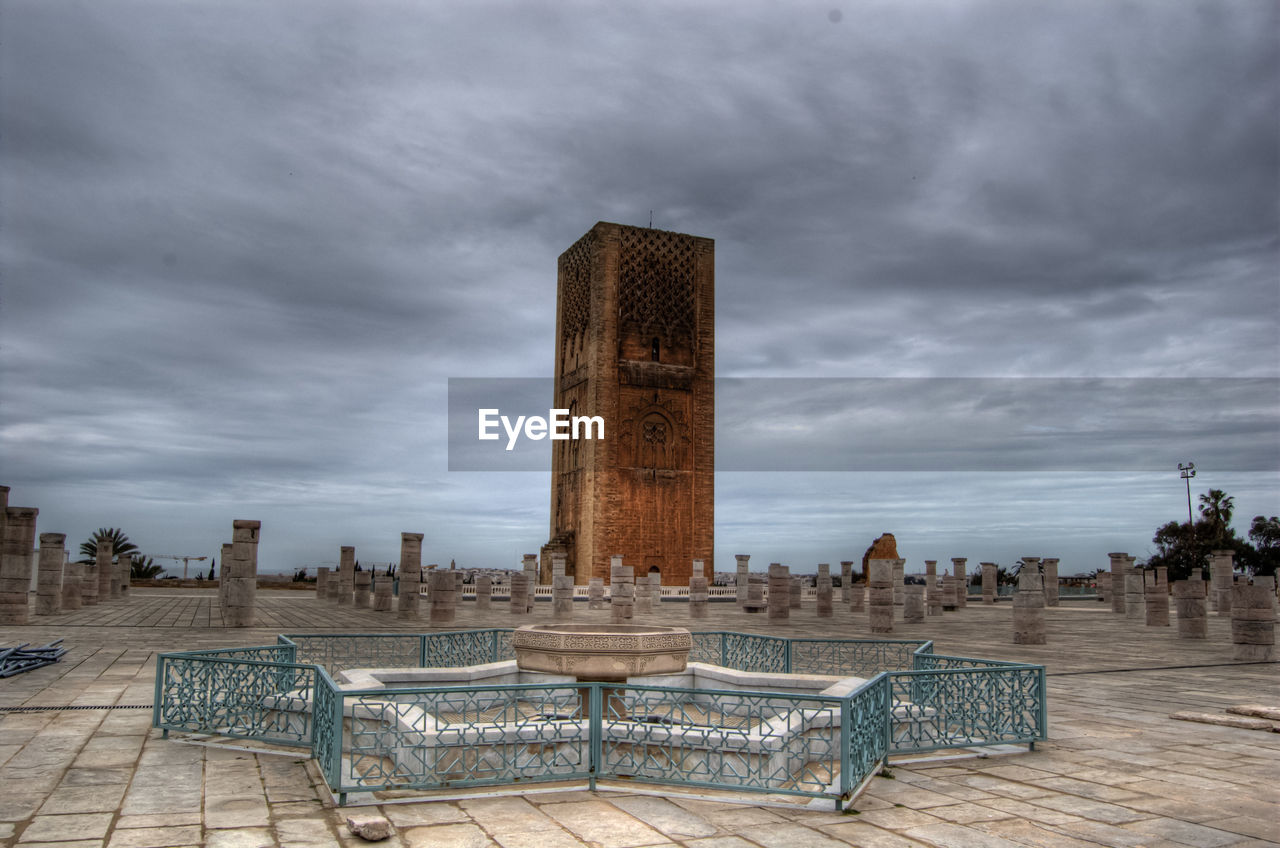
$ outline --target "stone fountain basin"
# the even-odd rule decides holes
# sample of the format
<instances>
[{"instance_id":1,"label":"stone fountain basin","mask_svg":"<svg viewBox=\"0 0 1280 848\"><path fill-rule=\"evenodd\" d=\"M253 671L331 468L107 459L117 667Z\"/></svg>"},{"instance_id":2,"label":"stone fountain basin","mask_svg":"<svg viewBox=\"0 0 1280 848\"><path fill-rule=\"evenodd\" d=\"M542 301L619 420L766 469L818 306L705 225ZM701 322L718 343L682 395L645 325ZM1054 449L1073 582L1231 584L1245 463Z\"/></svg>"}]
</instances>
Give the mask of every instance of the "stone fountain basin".
<instances>
[{"instance_id":1,"label":"stone fountain basin","mask_svg":"<svg viewBox=\"0 0 1280 848\"><path fill-rule=\"evenodd\" d=\"M573 676L579 681L622 681L634 676L678 673L686 669L693 636L684 628L651 625L557 624L522 625L514 631L512 639L518 669Z\"/></svg>"}]
</instances>

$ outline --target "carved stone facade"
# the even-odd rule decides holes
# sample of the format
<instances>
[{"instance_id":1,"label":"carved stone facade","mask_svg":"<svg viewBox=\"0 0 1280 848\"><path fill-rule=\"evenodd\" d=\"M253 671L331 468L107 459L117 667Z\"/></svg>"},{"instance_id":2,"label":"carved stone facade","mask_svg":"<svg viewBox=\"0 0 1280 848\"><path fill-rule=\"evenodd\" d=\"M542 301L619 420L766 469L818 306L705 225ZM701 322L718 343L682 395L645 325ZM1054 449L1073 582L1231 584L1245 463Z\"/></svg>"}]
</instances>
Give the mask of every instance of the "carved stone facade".
<instances>
[{"instance_id":1,"label":"carved stone facade","mask_svg":"<svg viewBox=\"0 0 1280 848\"><path fill-rule=\"evenodd\" d=\"M693 559L713 560L714 482L714 241L701 237L600 222L559 258L554 408L570 410L570 416L602 416L606 438L553 441L550 542L566 555L566 573L585 586L592 577L610 580L610 556L621 554L638 578L655 572L665 585L687 585Z\"/></svg>"}]
</instances>

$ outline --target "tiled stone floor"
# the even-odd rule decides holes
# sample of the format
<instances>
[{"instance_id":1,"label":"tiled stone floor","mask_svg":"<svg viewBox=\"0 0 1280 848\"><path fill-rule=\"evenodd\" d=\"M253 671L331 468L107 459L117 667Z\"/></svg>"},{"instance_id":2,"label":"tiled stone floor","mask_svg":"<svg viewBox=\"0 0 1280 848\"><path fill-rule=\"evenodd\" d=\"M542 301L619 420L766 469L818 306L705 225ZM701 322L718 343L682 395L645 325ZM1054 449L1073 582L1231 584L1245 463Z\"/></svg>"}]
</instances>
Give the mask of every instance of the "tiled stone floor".
<instances>
[{"instance_id":1,"label":"tiled stone floor","mask_svg":"<svg viewBox=\"0 0 1280 848\"><path fill-rule=\"evenodd\" d=\"M769 806L753 795L687 799L656 788L626 792L571 790L377 805L396 827L386 846L541 848L587 845L621 848L681 845L697 848L824 848L828 846L1235 846L1280 844L1280 734L1171 721L1166 715L1177 710L1217 711L1241 702L1280 705L1280 664L1232 664L1228 620L1211 616L1208 642L1179 641L1173 628L1145 628L1092 601L1073 601L1048 611L1048 646L1013 646L1010 606L974 606L914 625L898 624L897 638L932 637L939 652L1043 662L1049 670L1050 740L1027 753L894 764L843 815L823 807ZM141 848L168 846L320 846L357 844L303 758L291 755L162 739L150 726L149 708L0 713L0 845ZM309 592L260 592L258 628L233 630L221 628L212 590L136 590L128 600L0 630L0 646L62 638L70 652L59 664L0 681L0 707L150 705L157 651L269 643L278 632L382 632L431 629L421 622L322 604ZM866 616L838 609L835 619L818 620L809 604L786 627L772 628L762 616L739 614L731 604L714 604L699 628L842 637L868 636ZM450 629L518 624L499 603L483 620L466 604ZM671 602L646 620L686 625L688 606ZM589 612L580 604L579 619L607 621L608 612ZM529 621L549 621L551 604L541 604Z\"/></svg>"}]
</instances>

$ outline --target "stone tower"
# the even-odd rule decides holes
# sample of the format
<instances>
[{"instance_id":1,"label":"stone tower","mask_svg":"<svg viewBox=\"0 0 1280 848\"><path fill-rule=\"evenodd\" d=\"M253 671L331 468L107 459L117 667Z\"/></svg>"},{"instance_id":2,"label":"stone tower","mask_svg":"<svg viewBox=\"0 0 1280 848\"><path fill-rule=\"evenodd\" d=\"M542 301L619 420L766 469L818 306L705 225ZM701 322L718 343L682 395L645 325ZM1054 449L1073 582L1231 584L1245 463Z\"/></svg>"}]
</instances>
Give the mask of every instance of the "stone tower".
<instances>
[{"instance_id":1,"label":"stone tower","mask_svg":"<svg viewBox=\"0 0 1280 848\"><path fill-rule=\"evenodd\" d=\"M543 550L544 565L553 553L565 553L567 572L581 585L596 577L610 581L610 555L622 555L638 576L659 572L663 584L687 585L695 558L713 562L714 483L714 241L672 232L600 222L559 257L558 270L554 408L570 410L570 416L599 415L605 420L605 438L552 441L551 538Z\"/></svg>"}]
</instances>

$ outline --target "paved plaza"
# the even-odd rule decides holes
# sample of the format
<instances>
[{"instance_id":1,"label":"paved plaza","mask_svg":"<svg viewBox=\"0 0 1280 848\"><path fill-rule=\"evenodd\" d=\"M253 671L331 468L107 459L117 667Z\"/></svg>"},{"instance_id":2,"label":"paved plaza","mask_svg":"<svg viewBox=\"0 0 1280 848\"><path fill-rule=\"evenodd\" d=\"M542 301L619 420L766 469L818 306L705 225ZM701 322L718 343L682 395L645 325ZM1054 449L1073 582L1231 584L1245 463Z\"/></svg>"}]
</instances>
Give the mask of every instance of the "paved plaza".
<instances>
[{"instance_id":1,"label":"paved plaza","mask_svg":"<svg viewBox=\"0 0 1280 848\"><path fill-rule=\"evenodd\" d=\"M539 603L533 616L516 620L499 601L482 619L467 602L447 629L317 601L313 592L263 590L258 596L258 627L223 628L213 589L134 589L129 599L0 630L0 647L63 638L69 653L57 664L0 681L0 845L141 848L168 846L319 846L368 844L346 832L343 822L352 809L387 816L396 830L384 846L540 848L674 846L697 848L823 848L827 846L1239 846L1280 844L1280 733L1169 720L1175 711L1219 712L1241 703L1280 706L1280 667L1275 663L1233 664L1229 620L1210 613L1208 641L1178 640L1175 627L1148 628L1093 601L1069 601L1048 610L1048 645L1013 645L1010 604L970 606L918 624L897 623L893 638L931 638L942 653L1041 663L1048 669L1050 739L1030 751L892 762L843 815L822 804L726 793L683 798L656 786L597 791L556 789L422 801L411 796L362 808L335 809L314 767L298 753L175 735L166 741L150 724L157 652L271 643L280 632L397 632L501 626L551 621L551 603ZM834 619L818 619L809 600L785 626L739 612L732 603L713 603L698 627L808 637L869 638L867 615L837 608ZM687 604L667 602L637 621L689 625ZM576 605L577 620L608 622L610 613Z\"/></svg>"}]
</instances>

